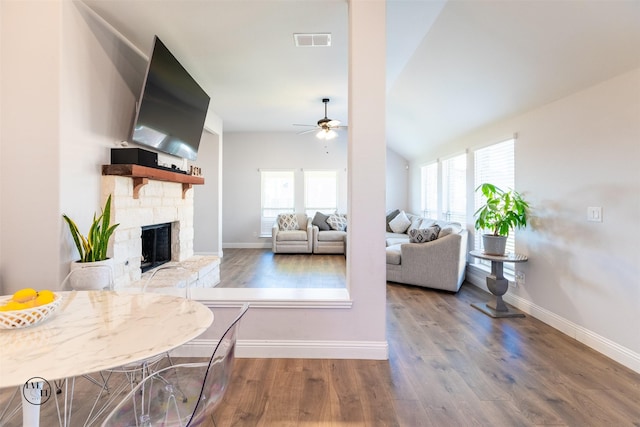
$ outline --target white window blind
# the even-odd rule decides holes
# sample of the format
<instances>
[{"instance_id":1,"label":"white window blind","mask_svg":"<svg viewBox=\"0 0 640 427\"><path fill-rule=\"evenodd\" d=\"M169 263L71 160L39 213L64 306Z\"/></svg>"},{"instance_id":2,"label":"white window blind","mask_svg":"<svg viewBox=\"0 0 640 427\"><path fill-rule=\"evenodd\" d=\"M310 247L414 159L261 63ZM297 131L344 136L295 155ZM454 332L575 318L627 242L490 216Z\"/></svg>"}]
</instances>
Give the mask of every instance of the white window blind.
<instances>
[{"instance_id":1,"label":"white window blind","mask_svg":"<svg viewBox=\"0 0 640 427\"><path fill-rule=\"evenodd\" d=\"M278 214L282 213L295 212L294 195L294 173L292 170L286 171L268 171L260 171L261 175L261 218L260 237L266 237L271 236L271 230Z\"/></svg>"},{"instance_id":2,"label":"white window blind","mask_svg":"<svg viewBox=\"0 0 640 427\"><path fill-rule=\"evenodd\" d=\"M337 209L337 171L332 171L304 170L304 184L305 212L308 216L313 217L317 211L327 214L335 213Z\"/></svg>"},{"instance_id":3,"label":"white window blind","mask_svg":"<svg viewBox=\"0 0 640 427\"><path fill-rule=\"evenodd\" d=\"M422 215L427 218L438 219L438 163L433 163L422 167L421 168L421 205Z\"/></svg>"},{"instance_id":4,"label":"white window blind","mask_svg":"<svg viewBox=\"0 0 640 427\"><path fill-rule=\"evenodd\" d=\"M515 163L514 148L515 140L511 139L506 141L476 150L474 154L475 172L475 188L484 183L491 183L506 191L515 187ZM512 231L507 240L506 252L515 253L515 237ZM474 213L484 202L485 198L481 193L476 191L474 198ZM482 230L478 230L475 234L474 250L482 250ZM505 263L504 269L513 269L513 263Z\"/></svg>"},{"instance_id":5,"label":"white window blind","mask_svg":"<svg viewBox=\"0 0 640 427\"><path fill-rule=\"evenodd\" d=\"M466 154L462 154L442 161L442 219L447 221L456 222L466 226Z\"/></svg>"}]
</instances>

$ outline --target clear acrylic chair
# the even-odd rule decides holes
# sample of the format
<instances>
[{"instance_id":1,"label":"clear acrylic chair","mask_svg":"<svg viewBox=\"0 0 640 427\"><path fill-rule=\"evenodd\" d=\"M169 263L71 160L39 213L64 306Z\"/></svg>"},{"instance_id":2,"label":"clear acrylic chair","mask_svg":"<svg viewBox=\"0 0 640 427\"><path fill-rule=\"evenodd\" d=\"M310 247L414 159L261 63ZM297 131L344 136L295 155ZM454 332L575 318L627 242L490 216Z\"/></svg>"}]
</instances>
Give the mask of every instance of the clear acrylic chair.
<instances>
[{"instance_id":1,"label":"clear acrylic chair","mask_svg":"<svg viewBox=\"0 0 640 427\"><path fill-rule=\"evenodd\" d=\"M146 359L106 370L99 373L103 381L97 381L91 378L87 378L102 387L100 392L96 398L90 411L86 425L91 425L97 421L119 397L124 390L128 389L133 390L137 385L154 372L157 366L166 358L169 367L173 365L170 354L166 352ZM141 292L154 292L154 288L152 282L159 272L170 270L186 270L185 268L177 265L164 265L153 270L144 281L141 287ZM124 380L116 381L116 385L110 385L110 380L114 374L120 374L124 375ZM181 296L190 300L190 291L188 282L183 289L185 293ZM106 399L101 399L104 395L108 395Z\"/></svg>"},{"instance_id":2,"label":"clear acrylic chair","mask_svg":"<svg viewBox=\"0 0 640 427\"><path fill-rule=\"evenodd\" d=\"M189 270L179 265L166 264L158 267L153 270L153 271L145 281L142 287L142 292L161 292L163 288L158 288L151 283L157 275L159 277L163 275L158 275L158 273L163 272L169 272L178 271L185 272ZM185 281L184 287L176 288L173 285L172 287L179 290L183 292L182 296L187 299L191 299L191 295L190 282L187 277ZM180 282L179 278L177 281Z\"/></svg>"},{"instance_id":3,"label":"clear acrylic chair","mask_svg":"<svg viewBox=\"0 0 640 427\"><path fill-rule=\"evenodd\" d=\"M228 386L235 359L235 349L237 330L240 321L250 306L246 302L217 343L209 362L180 364L168 367L153 373L131 391L113 410L102 423L102 427L142 426L146 427L161 426L166 427L173 426L177 427L196 426L209 419L215 424L212 413L220 403Z\"/></svg>"},{"instance_id":4,"label":"clear acrylic chair","mask_svg":"<svg viewBox=\"0 0 640 427\"><path fill-rule=\"evenodd\" d=\"M61 283L60 288L61 291L76 291L97 290L112 291L114 288L114 277L112 267L108 264L98 264L82 263L68 273ZM55 391L56 395L55 402L58 415L58 421L61 426L66 426L70 425L70 409L68 410L66 406L68 401L72 405L75 385L75 378L68 380L69 379L55 380L54 383ZM82 377L100 388L98 398L107 386L109 374L104 372L100 372L93 374L85 374ZM57 395L63 395L65 404L62 408Z\"/></svg>"},{"instance_id":5,"label":"clear acrylic chair","mask_svg":"<svg viewBox=\"0 0 640 427\"><path fill-rule=\"evenodd\" d=\"M80 264L81 266L70 271L63 280L60 286L61 291L82 290L114 290L114 278L113 271L110 265L106 264L101 264L95 265L88 263L83 263L87 265ZM89 375L83 375L86 379L102 388L107 380L101 373L101 379L97 379ZM60 381L55 381L56 393L59 394L64 383L64 379Z\"/></svg>"}]
</instances>

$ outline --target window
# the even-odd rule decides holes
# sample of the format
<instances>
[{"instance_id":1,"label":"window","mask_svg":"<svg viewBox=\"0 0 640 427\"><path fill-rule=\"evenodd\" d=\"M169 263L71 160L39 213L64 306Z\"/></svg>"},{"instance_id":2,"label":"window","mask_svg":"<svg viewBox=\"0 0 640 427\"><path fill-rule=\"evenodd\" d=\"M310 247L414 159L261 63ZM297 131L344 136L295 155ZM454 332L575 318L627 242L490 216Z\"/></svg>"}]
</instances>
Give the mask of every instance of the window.
<instances>
[{"instance_id":1,"label":"window","mask_svg":"<svg viewBox=\"0 0 640 427\"><path fill-rule=\"evenodd\" d=\"M466 199L467 195L466 184L467 154L462 154L439 162L432 163L421 168L421 209L424 217L454 222L458 222L466 227ZM439 182L439 165L441 169L441 182Z\"/></svg>"},{"instance_id":2,"label":"window","mask_svg":"<svg viewBox=\"0 0 640 427\"><path fill-rule=\"evenodd\" d=\"M427 218L438 219L438 163L433 163L428 165L421 167L421 205L422 215Z\"/></svg>"},{"instance_id":3,"label":"window","mask_svg":"<svg viewBox=\"0 0 640 427\"><path fill-rule=\"evenodd\" d=\"M462 154L442 161L442 215L441 219L452 222L457 222L466 227L466 158L466 154Z\"/></svg>"},{"instance_id":4,"label":"window","mask_svg":"<svg viewBox=\"0 0 640 427\"><path fill-rule=\"evenodd\" d=\"M304 172L304 191L305 213L312 218L317 211L327 214L336 212L337 208L337 171L316 171L310 170Z\"/></svg>"},{"instance_id":5,"label":"window","mask_svg":"<svg viewBox=\"0 0 640 427\"><path fill-rule=\"evenodd\" d=\"M261 220L260 237L270 237L272 227L276 219L278 214L283 213L295 212L294 197L294 171L261 171Z\"/></svg>"},{"instance_id":6,"label":"window","mask_svg":"<svg viewBox=\"0 0 640 427\"><path fill-rule=\"evenodd\" d=\"M515 140L511 139L506 141L483 148L475 151L474 155L475 167L475 189L481 184L487 182L495 185L504 190L513 189L515 186L515 165L514 150ZM507 240L506 252L515 253L515 237L513 231L509 236ZM484 197L479 192L475 192L474 201L474 212L478 209L483 202ZM481 250L481 238L482 232L476 232L475 236L474 249ZM505 263L504 268L513 270L513 264L509 263Z\"/></svg>"}]
</instances>

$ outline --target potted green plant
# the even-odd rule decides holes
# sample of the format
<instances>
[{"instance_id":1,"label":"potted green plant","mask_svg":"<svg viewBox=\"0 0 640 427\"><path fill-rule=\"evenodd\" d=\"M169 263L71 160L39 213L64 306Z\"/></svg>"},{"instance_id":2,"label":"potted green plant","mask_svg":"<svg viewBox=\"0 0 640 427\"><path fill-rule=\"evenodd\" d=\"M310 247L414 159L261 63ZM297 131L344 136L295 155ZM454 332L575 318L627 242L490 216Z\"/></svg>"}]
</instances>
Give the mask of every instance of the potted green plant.
<instances>
[{"instance_id":1,"label":"potted green plant","mask_svg":"<svg viewBox=\"0 0 640 427\"><path fill-rule=\"evenodd\" d=\"M86 236L80 233L79 229L75 222L65 214L62 215L68 225L74 242L80 256L80 260L71 263L70 286L74 289L102 289L111 285L112 279L111 259L106 255L110 238L119 224L111 225L111 195L109 195L99 217L94 213L93 220ZM86 269L85 274L72 274L78 269Z\"/></svg>"},{"instance_id":2,"label":"potted green plant","mask_svg":"<svg viewBox=\"0 0 640 427\"><path fill-rule=\"evenodd\" d=\"M485 203L473 214L476 218L475 225L475 229L480 230L488 230L490 233L483 234L484 253L494 255L504 255L505 251L506 241L510 231L514 229L526 227L528 219L527 215L528 213L529 205L519 193L512 189L505 191L494 185L489 183L483 183L476 188L476 191L480 191L486 199Z\"/></svg>"}]
</instances>

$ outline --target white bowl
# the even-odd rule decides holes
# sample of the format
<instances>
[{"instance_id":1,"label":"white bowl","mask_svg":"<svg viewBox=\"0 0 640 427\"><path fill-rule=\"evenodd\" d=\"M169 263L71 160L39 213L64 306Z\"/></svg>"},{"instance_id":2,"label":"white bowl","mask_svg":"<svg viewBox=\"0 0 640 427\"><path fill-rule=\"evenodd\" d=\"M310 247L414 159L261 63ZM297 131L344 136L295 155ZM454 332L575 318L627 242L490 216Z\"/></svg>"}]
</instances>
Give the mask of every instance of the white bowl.
<instances>
[{"instance_id":1,"label":"white bowl","mask_svg":"<svg viewBox=\"0 0 640 427\"><path fill-rule=\"evenodd\" d=\"M50 303L35 307L18 310L8 311L0 311L0 329L14 329L28 327L40 323L50 316L57 308L60 304L62 297L59 295L54 293L54 300ZM0 297L0 305L6 304L13 296L7 296L5 297Z\"/></svg>"}]
</instances>

